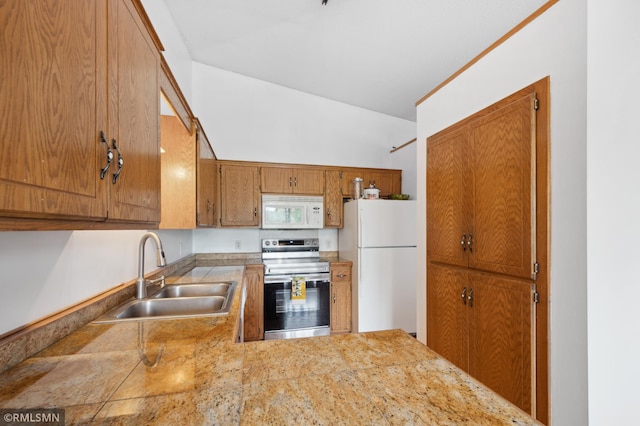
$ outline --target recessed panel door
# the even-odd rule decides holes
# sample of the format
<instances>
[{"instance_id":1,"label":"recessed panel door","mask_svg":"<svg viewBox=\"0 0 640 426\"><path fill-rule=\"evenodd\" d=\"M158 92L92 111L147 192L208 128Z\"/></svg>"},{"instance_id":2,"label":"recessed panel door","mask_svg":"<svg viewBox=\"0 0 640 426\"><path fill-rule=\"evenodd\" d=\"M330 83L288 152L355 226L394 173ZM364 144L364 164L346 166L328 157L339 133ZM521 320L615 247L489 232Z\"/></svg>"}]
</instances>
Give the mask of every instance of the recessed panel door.
<instances>
[{"instance_id":1,"label":"recessed panel door","mask_svg":"<svg viewBox=\"0 0 640 426\"><path fill-rule=\"evenodd\" d=\"M533 303L531 285L532 281L527 282L502 278L497 276L479 273L469 273L469 288L474 292L469 295L469 373L496 392L527 412L531 412L533 379L532 370L532 351L533 345L532 318L532 309Z\"/></svg>"},{"instance_id":2,"label":"recessed panel door","mask_svg":"<svg viewBox=\"0 0 640 426\"><path fill-rule=\"evenodd\" d=\"M467 248L469 253L469 267L527 278L531 278L535 254L535 208L535 94L530 94L473 122L470 126L470 142L472 146L471 171L472 190L468 197L472 204L470 212L473 225L472 236Z\"/></svg>"},{"instance_id":3,"label":"recessed panel door","mask_svg":"<svg viewBox=\"0 0 640 426\"><path fill-rule=\"evenodd\" d=\"M427 256L433 261L442 262L462 266L467 266L466 244L471 228L468 215L468 188L471 182L471 175L468 170L468 136L467 129L463 128L441 136L437 136L429 139L427 150Z\"/></svg>"}]
</instances>

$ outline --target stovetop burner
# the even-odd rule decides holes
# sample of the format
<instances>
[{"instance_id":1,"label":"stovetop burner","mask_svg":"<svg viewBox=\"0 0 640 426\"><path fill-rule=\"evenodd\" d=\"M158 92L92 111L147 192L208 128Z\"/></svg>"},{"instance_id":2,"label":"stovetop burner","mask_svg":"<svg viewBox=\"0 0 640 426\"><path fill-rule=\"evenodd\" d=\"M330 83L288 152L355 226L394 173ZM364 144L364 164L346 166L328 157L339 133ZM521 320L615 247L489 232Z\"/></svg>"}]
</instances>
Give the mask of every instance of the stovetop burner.
<instances>
[{"instance_id":1,"label":"stovetop burner","mask_svg":"<svg viewBox=\"0 0 640 426\"><path fill-rule=\"evenodd\" d=\"M319 252L319 243L317 239L262 239L262 257L265 268L265 275L300 274L309 274L328 273L330 269L329 262L324 261L320 261Z\"/></svg>"}]
</instances>

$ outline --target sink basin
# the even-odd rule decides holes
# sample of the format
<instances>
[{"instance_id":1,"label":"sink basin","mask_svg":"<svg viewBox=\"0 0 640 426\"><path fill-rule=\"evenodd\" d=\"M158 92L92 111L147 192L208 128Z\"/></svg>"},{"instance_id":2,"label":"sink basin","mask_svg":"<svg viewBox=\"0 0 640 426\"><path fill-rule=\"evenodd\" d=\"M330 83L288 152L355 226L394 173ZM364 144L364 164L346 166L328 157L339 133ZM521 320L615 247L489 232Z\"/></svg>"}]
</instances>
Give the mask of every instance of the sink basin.
<instances>
[{"instance_id":1,"label":"sink basin","mask_svg":"<svg viewBox=\"0 0 640 426\"><path fill-rule=\"evenodd\" d=\"M197 283L193 284L173 284L167 285L150 297L155 298L168 298L191 297L214 296L226 296L229 292L232 285L231 283Z\"/></svg>"},{"instance_id":2,"label":"sink basin","mask_svg":"<svg viewBox=\"0 0 640 426\"><path fill-rule=\"evenodd\" d=\"M133 299L96 319L93 323L109 323L127 321L158 319L170 319L228 315L231 308L236 286L235 282L223 283L173 284L164 287L149 298L143 299Z\"/></svg>"}]
</instances>

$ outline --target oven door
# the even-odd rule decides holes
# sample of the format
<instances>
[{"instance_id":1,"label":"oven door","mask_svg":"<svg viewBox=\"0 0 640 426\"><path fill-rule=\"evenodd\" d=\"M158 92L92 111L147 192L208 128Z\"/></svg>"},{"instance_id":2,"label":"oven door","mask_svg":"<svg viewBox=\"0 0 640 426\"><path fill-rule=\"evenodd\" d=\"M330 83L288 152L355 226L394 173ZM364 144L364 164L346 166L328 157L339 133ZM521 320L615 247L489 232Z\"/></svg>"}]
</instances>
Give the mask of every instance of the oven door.
<instances>
[{"instance_id":1,"label":"oven door","mask_svg":"<svg viewBox=\"0 0 640 426\"><path fill-rule=\"evenodd\" d=\"M328 274L318 274L328 276L319 279L318 275L307 277L302 276L305 280L306 293L303 299L292 300L292 277L280 276L276 279L265 277L264 298L264 316L265 340L322 335L328 335L330 322L330 285Z\"/></svg>"}]
</instances>

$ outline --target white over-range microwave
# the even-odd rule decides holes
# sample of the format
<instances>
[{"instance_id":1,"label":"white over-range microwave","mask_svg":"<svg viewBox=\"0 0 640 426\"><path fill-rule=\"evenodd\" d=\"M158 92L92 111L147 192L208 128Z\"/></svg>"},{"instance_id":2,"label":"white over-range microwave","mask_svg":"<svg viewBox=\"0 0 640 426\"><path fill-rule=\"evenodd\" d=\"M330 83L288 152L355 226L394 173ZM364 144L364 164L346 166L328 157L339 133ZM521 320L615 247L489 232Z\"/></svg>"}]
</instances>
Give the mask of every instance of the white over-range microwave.
<instances>
[{"instance_id":1,"label":"white over-range microwave","mask_svg":"<svg viewBox=\"0 0 640 426\"><path fill-rule=\"evenodd\" d=\"M320 229L324 227L323 200L322 196L271 195L268 194L262 194L262 229Z\"/></svg>"}]
</instances>

